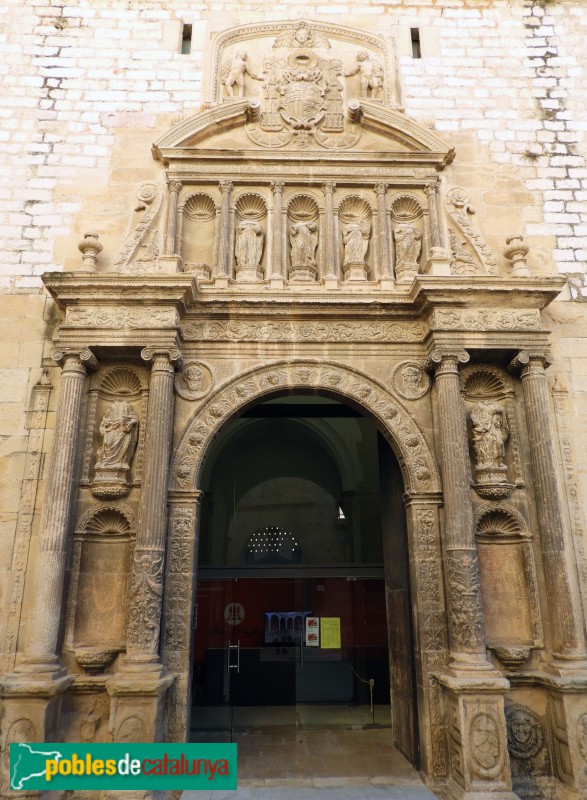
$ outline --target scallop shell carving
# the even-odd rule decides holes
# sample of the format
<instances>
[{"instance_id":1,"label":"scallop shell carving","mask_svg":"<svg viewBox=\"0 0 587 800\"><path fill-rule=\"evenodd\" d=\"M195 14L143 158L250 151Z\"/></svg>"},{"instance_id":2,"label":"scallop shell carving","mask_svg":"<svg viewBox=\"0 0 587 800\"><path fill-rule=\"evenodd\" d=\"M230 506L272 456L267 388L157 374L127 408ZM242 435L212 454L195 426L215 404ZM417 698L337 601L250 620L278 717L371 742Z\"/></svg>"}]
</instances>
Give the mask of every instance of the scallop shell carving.
<instances>
[{"instance_id":1,"label":"scallop shell carving","mask_svg":"<svg viewBox=\"0 0 587 800\"><path fill-rule=\"evenodd\" d=\"M108 509L103 511L100 511L87 522L85 529L88 534L97 535L129 534L130 530L129 522L121 512L114 509Z\"/></svg>"},{"instance_id":2,"label":"scallop shell carving","mask_svg":"<svg viewBox=\"0 0 587 800\"><path fill-rule=\"evenodd\" d=\"M313 221L318 219L319 211L316 201L309 195L297 195L291 199L288 208L288 216L292 219L298 221Z\"/></svg>"},{"instance_id":3,"label":"scallop shell carving","mask_svg":"<svg viewBox=\"0 0 587 800\"><path fill-rule=\"evenodd\" d=\"M216 208L214 202L208 194L198 193L190 196L185 203L184 212L188 218L201 222L209 221L215 218Z\"/></svg>"},{"instance_id":4,"label":"scallop shell carving","mask_svg":"<svg viewBox=\"0 0 587 800\"><path fill-rule=\"evenodd\" d=\"M421 204L411 195L398 195L393 199L390 207L392 219L397 222L405 222L417 219L422 216L423 212Z\"/></svg>"},{"instance_id":5,"label":"scallop shell carving","mask_svg":"<svg viewBox=\"0 0 587 800\"><path fill-rule=\"evenodd\" d=\"M253 193L246 193L239 198L236 204L236 210L237 214L240 219L249 219L254 220L264 218L267 213L267 208L264 200L260 195Z\"/></svg>"},{"instance_id":6,"label":"scallop shell carving","mask_svg":"<svg viewBox=\"0 0 587 800\"><path fill-rule=\"evenodd\" d=\"M493 397L501 395L507 392L509 388L504 380L499 374L492 370L484 369L477 369L464 377L463 387L466 395L470 397Z\"/></svg>"},{"instance_id":7,"label":"scallop shell carving","mask_svg":"<svg viewBox=\"0 0 587 800\"><path fill-rule=\"evenodd\" d=\"M519 535L523 532L519 521L508 512L500 509L493 509L484 514L480 519L477 525L477 533L480 534L497 536L512 535Z\"/></svg>"},{"instance_id":8,"label":"scallop shell carving","mask_svg":"<svg viewBox=\"0 0 587 800\"><path fill-rule=\"evenodd\" d=\"M352 195L344 198L340 205L339 216L341 222L346 223L359 221L370 220L372 216L372 210L368 202L364 199L356 195Z\"/></svg>"},{"instance_id":9,"label":"scallop shell carving","mask_svg":"<svg viewBox=\"0 0 587 800\"><path fill-rule=\"evenodd\" d=\"M126 368L116 368L109 371L104 377L100 384L100 391L105 394L119 397L124 396L135 396L140 394L142 387L142 383L140 378L133 370Z\"/></svg>"}]
</instances>

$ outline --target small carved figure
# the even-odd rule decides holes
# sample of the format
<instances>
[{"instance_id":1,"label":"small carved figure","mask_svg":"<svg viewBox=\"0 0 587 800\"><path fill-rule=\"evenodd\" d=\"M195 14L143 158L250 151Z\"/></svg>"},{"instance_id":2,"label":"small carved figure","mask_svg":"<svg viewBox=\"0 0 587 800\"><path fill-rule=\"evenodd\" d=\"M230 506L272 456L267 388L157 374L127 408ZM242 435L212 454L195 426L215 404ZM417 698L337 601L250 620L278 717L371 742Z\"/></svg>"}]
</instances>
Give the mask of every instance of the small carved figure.
<instances>
[{"instance_id":1,"label":"small carved figure","mask_svg":"<svg viewBox=\"0 0 587 800\"><path fill-rule=\"evenodd\" d=\"M97 454L96 469L128 469L136 446L139 419L132 405L127 401L115 401L108 407L100 425L100 433L103 438L103 443Z\"/></svg>"},{"instance_id":2,"label":"small carved figure","mask_svg":"<svg viewBox=\"0 0 587 800\"><path fill-rule=\"evenodd\" d=\"M484 401L477 404L471 412L471 420L473 427L473 446L477 463L476 470L495 469L502 470L506 468L505 461L505 443L509 435L509 431L505 409L497 403Z\"/></svg>"},{"instance_id":3,"label":"small carved figure","mask_svg":"<svg viewBox=\"0 0 587 800\"><path fill-rule=\"evenodd\" d=\"M371 59L367 51L362 50L357 53L356 58L357 63L351 70L345 73L345 77L351 77L360 73L361 98L379 99L383 88L383 71L381 65Z\"/></svg>"},{"instance_id":4,"label":"small carved figure","mask_svg":"<svg viewBox=\"0 0 587 800\"><path fill-rule=\"evenodd\" d=\"M421 369L417 367L409 365L405 365L401 371L401 375L404 387L404 392L408 395L416 395L420 393L422 388L422 384L423 374Z\"/></svg>"},{"instance_id":5,"label":"small carved figure","mask_svg":"<svg viewBox=\"0 0 587 800\"><path fill-rule=\"evenodd\" d=\"M242 220L237 227L236 234L235 253L238 270L256 271L260 264L262 253L264 236L262 227L259 222L252 220Z\"/></svg>"},{"instance_id":6,"label":"small carved figure","mask_svg":"<svg viewBox=\"0 0 587 800\"><path fill-rule=\"evenodd\" d=\"M363 264L369 243L370 231L370 222L366 220L348 222L343 228L343 241L345 249L343 265L352 264Z\"/></svg>"},{"instance_id":7,"label":"small carved figure","mask_svg":"<svg viewBox=\"0 0 587 800\"><path fill-rule=\"evenodd\" d=\"M200 392L202 387L203 373L201 368L194 364L187 364L182 373L184 379L187 387L190 392Z\"/></svg>"},{"instance_id":8,"label":"small carved figure","mask_svg":"<svg viewBox=\"0 0 587 800\"><path fill-rule=\"evenodd\" d=\"M222 69L222 81L228 97L234 97L234 87L237 87L236 97L244 97L245 85L245 75L249 75L254 80L261 81L264 79L252 72L248 63L248 53L244 50L239 50L233 58L224 62Z\"/></svg>"},{"instance_id":9,"label":"small carved figure","mask_svg":"<svg viewBox=\"0 0 587 800\"><path fill-rule=\"evenodd\" d=\"M413 225L406 223L399 223L394 230L394 237L396 252L396 271L401 272L407 270L417 271L418 267L418 258L420 254L421 246L421 234L418 228Z\"/></svg>"},{"instance_id":10,"label":"small carved figure","mask_svg":"<svg viewBox=\"0 0 587 800\"><path fill-rule=\"evenodd\" d=\"M291 253L291 259L292 267L316 267L315 255L318 239L318 226L316 222L304 222L293 223L290 233Z\"/></svg>"}]
</instances>

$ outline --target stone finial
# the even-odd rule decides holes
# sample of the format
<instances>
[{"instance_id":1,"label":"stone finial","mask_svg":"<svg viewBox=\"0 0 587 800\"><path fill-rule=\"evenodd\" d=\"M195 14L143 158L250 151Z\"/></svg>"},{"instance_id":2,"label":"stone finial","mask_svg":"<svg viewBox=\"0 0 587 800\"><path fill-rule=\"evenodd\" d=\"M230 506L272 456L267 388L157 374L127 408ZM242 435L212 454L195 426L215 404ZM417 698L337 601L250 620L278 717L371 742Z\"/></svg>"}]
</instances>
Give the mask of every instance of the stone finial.
<instances>
[{"instance_id":1,"label":"stone finial","mask_svg":"<svg viewBox=\"0 0 587 800\"><path fill-rule=\"evenodd\" d=\"M93 270L96 268L97 258L99 254L103 249L103 245L99 241L99 234L85 233L83 239L79 242L78 247L82 254L83 266L88 269Z\"/></svg>"},{"instance_id":2,"label":"stone finial","mask_svg":"<svg viewBox=\"0 0 587 800\"><path fill-rule=\"evenodd\" d=\"M523 236L519 235L505 239L508 246L504 251L505 257L512 262L511 276L518 278L530 277L530 270L526 261L526 257L529 251L529 247L523 243Z\"/></svg>"}]
</instances>

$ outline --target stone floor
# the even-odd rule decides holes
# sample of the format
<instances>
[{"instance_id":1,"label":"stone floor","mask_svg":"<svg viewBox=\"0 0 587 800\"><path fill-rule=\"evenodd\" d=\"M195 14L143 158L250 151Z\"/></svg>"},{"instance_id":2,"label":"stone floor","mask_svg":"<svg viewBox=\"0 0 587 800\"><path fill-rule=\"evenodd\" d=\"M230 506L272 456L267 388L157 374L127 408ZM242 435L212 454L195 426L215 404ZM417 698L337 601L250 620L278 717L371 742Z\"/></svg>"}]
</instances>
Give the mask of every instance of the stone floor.
<instances>
[{"instance_id":1,"label":"stone floor","mask_svg":"<svg viewBox=\"0 0 587 800\"><path fill-rule=\"evenodd\" d=\"M375 709L375 727L368 707L299 707L275 709L255 708L235 709L233 715L233 741L238 744L238 791L183 792L182 800L435 800L435 796L423 784L417 772L393 746L389 724L389 710L383 706ZM204 729L192 732L192 741L230 741L230 734ZM203 728L211 723L213 712L197 716Z\"/></svg>"}]
</instances>

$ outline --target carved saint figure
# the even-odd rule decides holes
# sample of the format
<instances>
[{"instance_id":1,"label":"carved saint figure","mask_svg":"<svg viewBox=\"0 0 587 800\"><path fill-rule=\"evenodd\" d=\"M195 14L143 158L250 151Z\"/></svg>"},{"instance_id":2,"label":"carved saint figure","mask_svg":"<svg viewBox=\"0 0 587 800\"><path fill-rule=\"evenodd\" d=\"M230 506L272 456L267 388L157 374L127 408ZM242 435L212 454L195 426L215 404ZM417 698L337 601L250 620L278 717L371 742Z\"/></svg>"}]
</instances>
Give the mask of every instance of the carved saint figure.
<instances>
[{"instance_id":1,"label":"carved saint figure","mask_svg":"<svg viewBox=\"0 0 587 800\"><path fill-rule=\"evenodd\" d=\"M236 97L244 97L245 81L245 75L249 75L253 80L262 81L263 78L253 73L250 68L248 62L248 53L244 50L239 50L233 58L224 62L222 69L222 79L227 95L231 98L235 96L233 87L237 86Z\"/></svg>"},{"instance_id":2,"label":"carved saint figure","mask_svg":"<svg viewBox=\"0 0 587 800\"><path fill-rule=\"evenodd\" d=\"M255 271L259 266L262 254L263 246L263 229L259 222L252 220L242 220L237 227L236 234L235 253L238 270L251 270Z\"/></svg>"},{"instance_id":3,"label":"carved saint figure","mask_svg":"<svg viewBox=\"0 0 587 800\"><path fill-rule=\"evenodd\" d=\"M366 220L359 221L355 220L348 223L343 227L343 241L345 249L344 256L344 265L351 264L364 264L365 256L368 248L370 232L370 222Z\"/></svg>"},{"instance_id":4,"label":"carved saint figure","mask_svg":"<svg viewBox=\"0 0 587 800\"><path fill-rule=\"evenodd\" d=\"M418 228L413 225L406 223L400 223L395 228L393 233L394 237L396 253L396 269L399 273L404 270L418 270L418 258L420 254L421 246L421 234Z\"/></svg>"},{"instance_id":5,"label":"carved saint figure","mask_svg":"<svg viewBox=\"0 0 587 800\"><path fill-rule=\"evenodd\" d=\"M381 65L371 59L367 51L362 50L357 53L356 58L357 63L351 70L345 73L345 77L351 77L360 73L361 98L379 99L381 95L383 84L383 71Z\"/></svg>"},{"instance_id":6,"label":"carved saint figure","mask_svg":"<svg viewBox=\"0 0 587 800\"><path fill-rule=\"evenodd\" d=\"M316 263L314 254L317 246L318 238L318 224L315 222L304 222L293 223L290 233L291 253L291 259L292 267L314 267Z\"/></svg>"},{"instance_id":7,"label":"carved saint figure","mask_svg":"<svg viewBox=\"0 0 587 800\"><path fill-rule=\"evenodd\" d=\"M139 419L132 405L127 401L115 401L107 409L101 422L99 430L103 438L103 442L97 453L96 469L128 469L136 447Z\"/></svg>"},{"instance_id":8,"label":"carved saint figure","mask_svg":"<svg viewBox=\"0 0 587 800\"><path fill-rule=\"evenodd\" d=\"M497 469L502 470L506 468L505 459L505 443L509 435L509 430L505 410L501 405L495 402L482 401L471 410L471 420L473 428L473 446L477 463L475 467L479 470L486 469Z\"/></svg>"}]
</instances>

